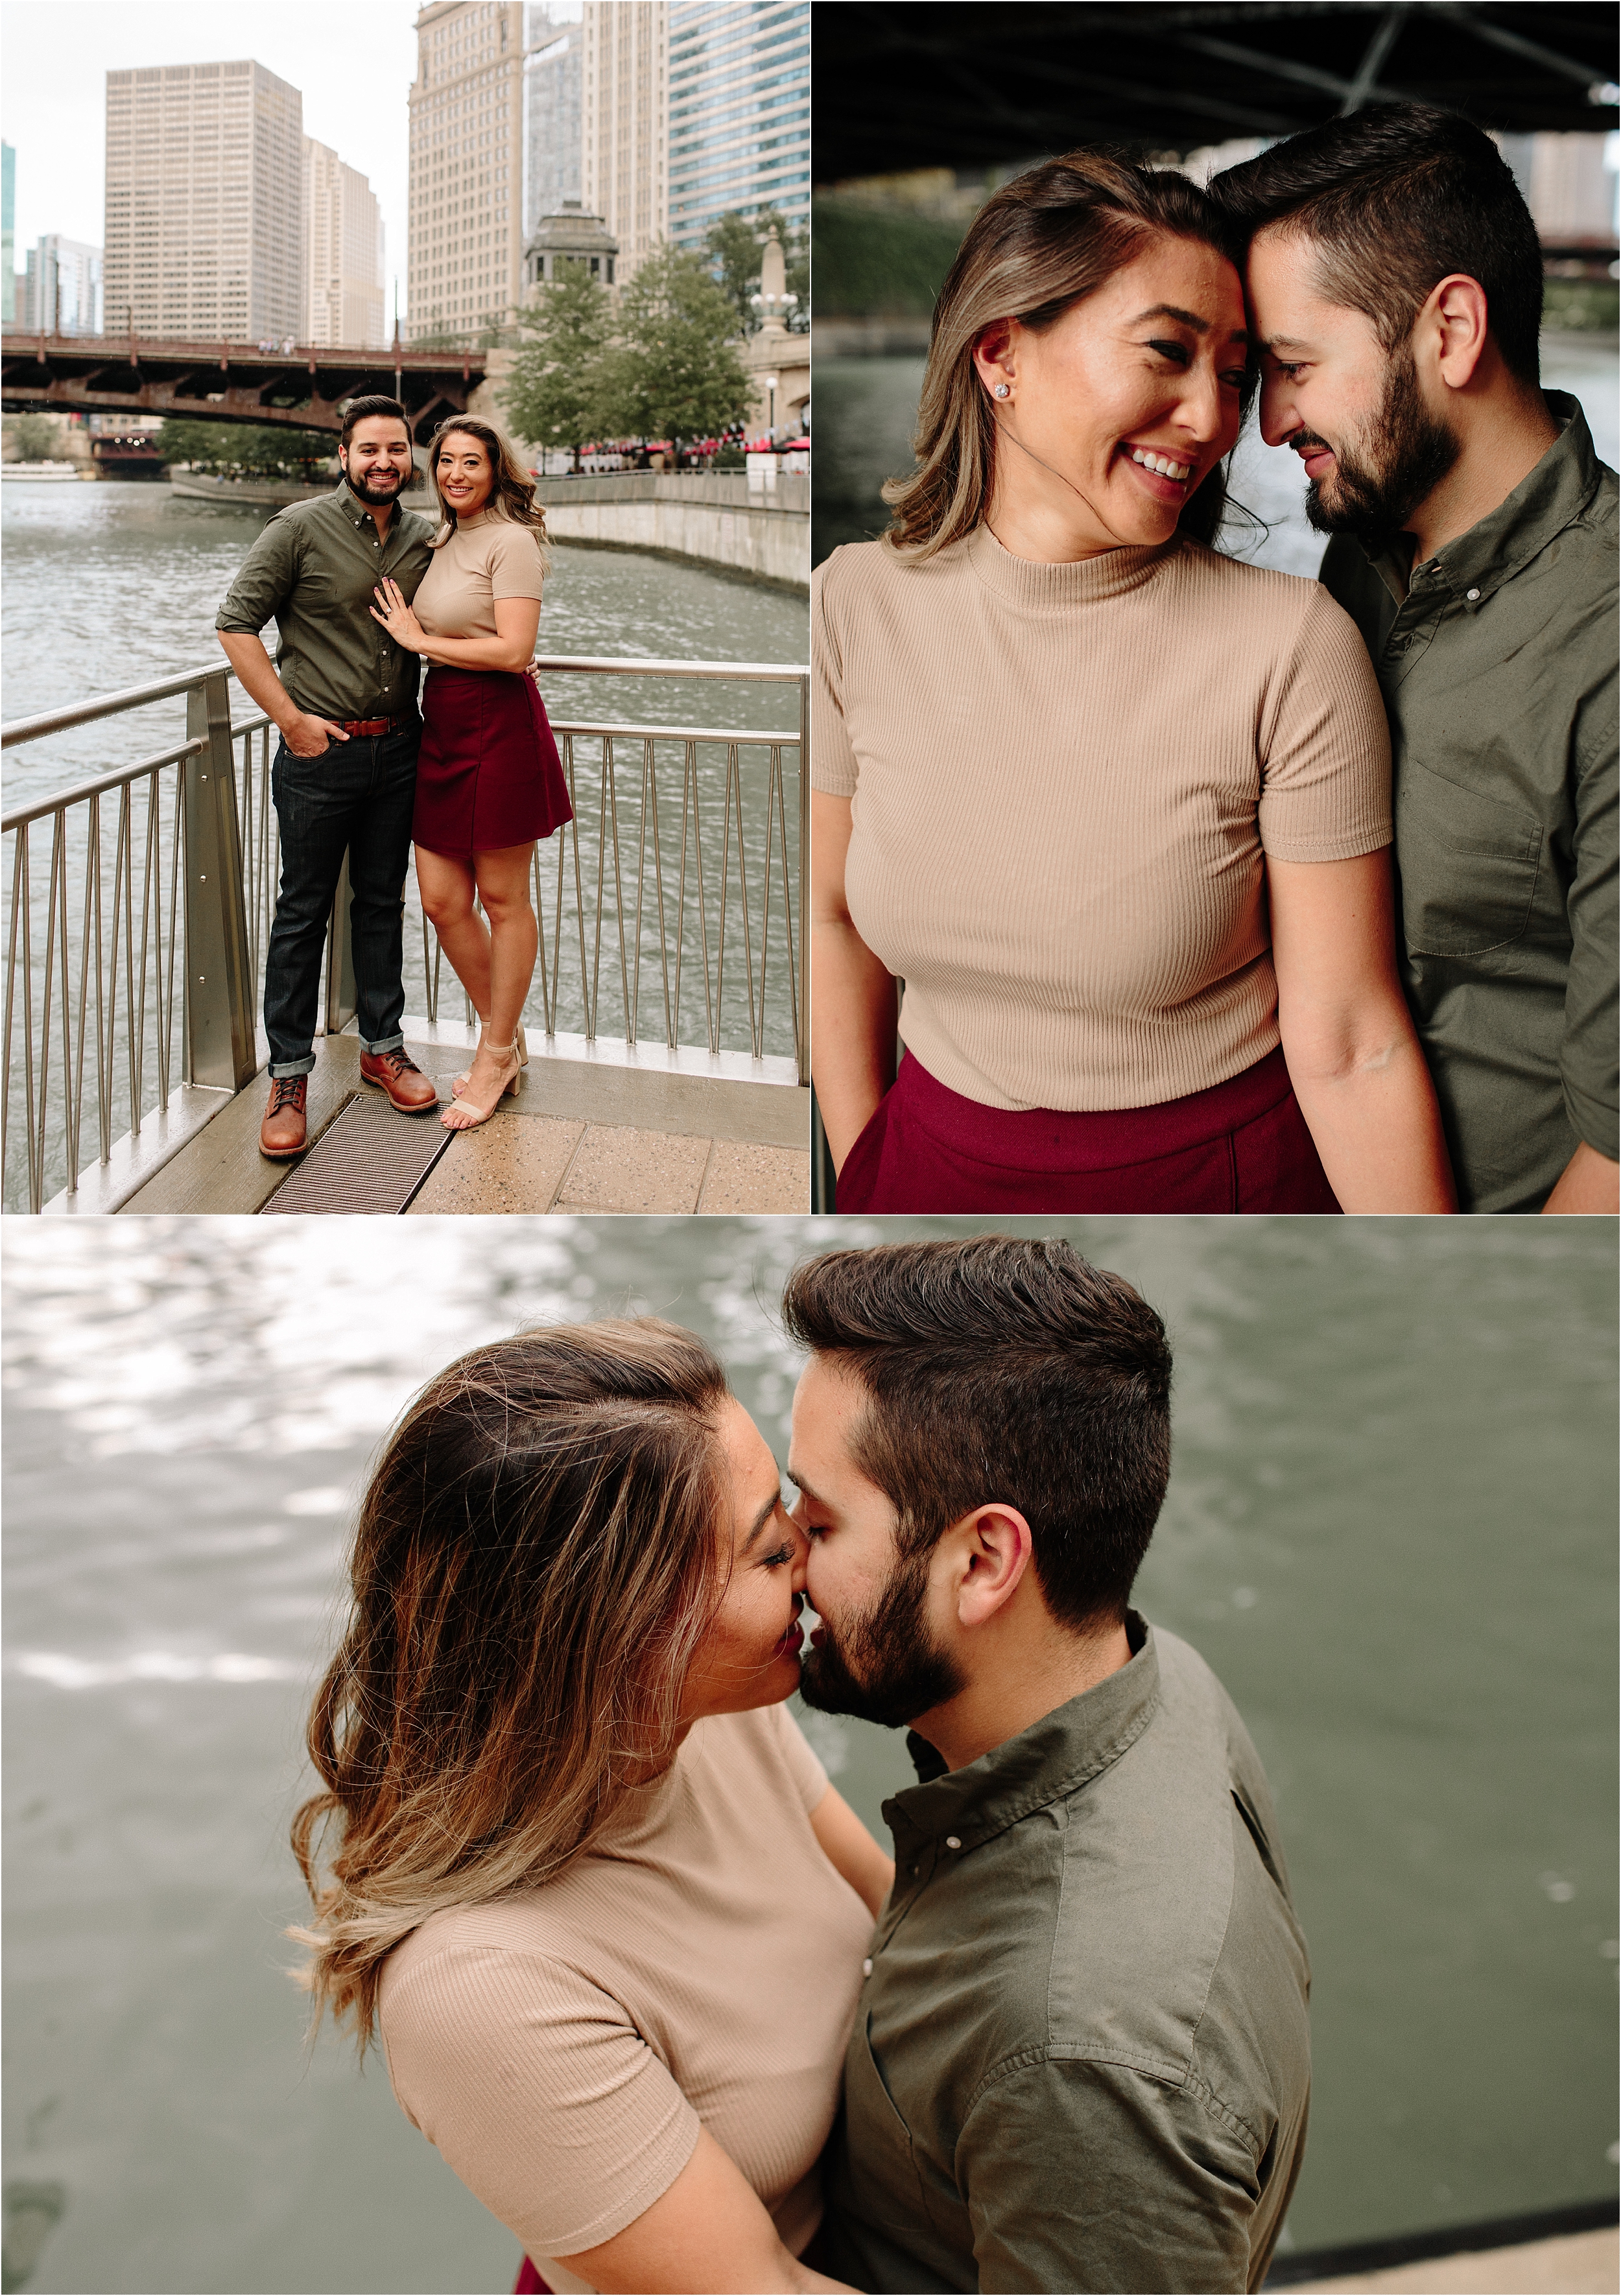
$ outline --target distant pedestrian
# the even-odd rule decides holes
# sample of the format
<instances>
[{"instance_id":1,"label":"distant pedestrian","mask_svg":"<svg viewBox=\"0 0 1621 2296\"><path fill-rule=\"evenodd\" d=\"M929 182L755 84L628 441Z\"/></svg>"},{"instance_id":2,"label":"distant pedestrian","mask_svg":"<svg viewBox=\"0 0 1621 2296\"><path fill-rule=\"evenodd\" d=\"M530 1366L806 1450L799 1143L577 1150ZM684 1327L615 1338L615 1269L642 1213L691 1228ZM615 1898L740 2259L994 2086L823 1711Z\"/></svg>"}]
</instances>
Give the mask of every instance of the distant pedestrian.
<instances>
[{"instance_id":1,"label":"distant pedestrian","mask_svg":"<svg viewBox=\"0 0 1621 2296\"><path fill-rule=\"evenodd\" d=\"M413 607L396 582L385 577L377 588L374 615L396 644L422 655L430 664L422 698L425 718L413 831L422 905L480 1019L480 1045L441 1119L452 1130L481 1125L518 1083L527 1055L520 1020L536 964L538 928L529 893L535 846L573 817L562 767L530 667L534 656L546 560L544 512L535 500L535 484L509 442L487 422L458 415L440 426L429 462L443 517Z\"/></svg>"},{"instance_id":2,"label":"distant pedestrian","mask_svg":"<svg viewBox=\"0 0 1621 2296\"><path fill-rule=\"evenodd\" d=\"M438 1104L437 1088L405 1054L402 914L421 731L414 657L378 631L370 611L376 583L386 577L408 601L430 563L431 527L397 499L413 470L412 437L404 410L395 399L372 395L349 402L338 450L343 475L333 494L279 511L251 548L216 619L222 645L242 685L282 732L272 776L281 837L281 884L266 961L265 1022L270 1047L271 1096L260 1132L261 1153L278 1160L296 1156L307 1144L307 1104L323 942L347 849L349 865L353 951L363 1079L381 1088L402 1112L421 1113ZM258 634L274 617L280 638L274 668Z\"/></svg>"}]
</instances>

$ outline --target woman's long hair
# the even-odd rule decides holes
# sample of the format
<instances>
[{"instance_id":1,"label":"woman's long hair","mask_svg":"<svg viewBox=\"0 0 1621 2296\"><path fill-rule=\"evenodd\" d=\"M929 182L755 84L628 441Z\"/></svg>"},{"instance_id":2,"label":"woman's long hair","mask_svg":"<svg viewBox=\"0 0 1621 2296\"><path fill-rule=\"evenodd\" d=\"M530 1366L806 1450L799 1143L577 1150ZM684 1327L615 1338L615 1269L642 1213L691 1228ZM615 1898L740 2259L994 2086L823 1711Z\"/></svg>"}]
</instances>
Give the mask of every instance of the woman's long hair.
<instances>
[{"instance_id":1,"label":"woman's long hair","mask_svg":"<svg viewBox=\"0 0 1621 2296\"><path fill-rule=\"evenodd\" d=\"M881 492L894 516L885 542L907 556L923 560L972 530L985 516L994 481L996 422L970 354L983 331L1012 316L1039 333L1137 257L1155 233L1198 241L1237 263L1232 227L1203 191L1179 172L1142 168L1096 152L1078 150L1031 169L996 191L979 211L946 276L937 302L913 443L917 472L885 484ZM1179 530L1209 544L1222 525L1226 473L1218 464L1179 513Z\"/></svg>"},{"instance_id":2,"label":"woman's long hair","mask_svg":"<svg viewBox=\"0 0 1621 2296\"><path fill-rule=\"evenodd\" d=\"M487 453L495 483L484 509L533 530L544 557L549 555L544 508L536 501L536 485L511 441L496 428L482 419L460 414L440 422L429 446L429 472L443 530L453 534L457 525L456 512L440 496L438 480L438 463L440 444L451 434L463 434L477 439Z\"/></svg>"},{"instance_id":3,"label":"woman's long hair","mask_svg":"<svg viewBox=\"0 0 1621 2296\"><path fill-rule=\"evenodd\" d=\"M323 1784L294 1817L291 1844L315 1908L310 1926L291 1932L310 1950L299 1980L364 2050L373 2034L381 1966L389 1952L437 1909L489 1899L554 1875L600 1833L629 1786L670 1753L688 1666L713 1617L725 1581L725 1477L716 1417L727 1393L723 1366L690 1331L645 1317L538 1330L473 1351L433 1379L396 1426L362 1503L350 1562L352 1595L347 1631L316 1695L307 1727L307 1751Z\"/></svg>"}]
</instances>

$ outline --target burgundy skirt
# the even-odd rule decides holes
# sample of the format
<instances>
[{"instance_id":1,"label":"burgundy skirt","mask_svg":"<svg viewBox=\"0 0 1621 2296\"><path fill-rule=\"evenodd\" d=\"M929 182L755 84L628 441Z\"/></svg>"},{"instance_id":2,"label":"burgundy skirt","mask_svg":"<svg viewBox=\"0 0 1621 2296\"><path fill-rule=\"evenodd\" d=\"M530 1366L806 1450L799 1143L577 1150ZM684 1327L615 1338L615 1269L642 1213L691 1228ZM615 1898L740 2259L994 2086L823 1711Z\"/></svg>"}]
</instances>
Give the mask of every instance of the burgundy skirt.
<instances>
[{"instance_id":1,"label":"burgundy skirt","mask_svg":"<svg viewBox=\"0 0 1621 2296\"><path fill-rule=\"evenodd\" d=\"M423 729L417 771L413 840L430 851L460 859L546 838L573 817L559 752L534 680L528 674L461 670L435 666L429 672L422 695Z\"/></svg>"},{"instance_id":2,"label":"burgundy skirt","mask_svg":"<svg viewBox=\"0 0 1621 2296\"><path fill-rule=\"evenodd\" d=\"M940 1084L908 1054L894 1085L852 1148L838 1177L836 1197L839 1212L905 1213L1339 1212L1296 1099L1281 1048L1227 1083L1155 1107L1097 1112L998 1110L973 1102Z\"/></svg>"}]
</instances>

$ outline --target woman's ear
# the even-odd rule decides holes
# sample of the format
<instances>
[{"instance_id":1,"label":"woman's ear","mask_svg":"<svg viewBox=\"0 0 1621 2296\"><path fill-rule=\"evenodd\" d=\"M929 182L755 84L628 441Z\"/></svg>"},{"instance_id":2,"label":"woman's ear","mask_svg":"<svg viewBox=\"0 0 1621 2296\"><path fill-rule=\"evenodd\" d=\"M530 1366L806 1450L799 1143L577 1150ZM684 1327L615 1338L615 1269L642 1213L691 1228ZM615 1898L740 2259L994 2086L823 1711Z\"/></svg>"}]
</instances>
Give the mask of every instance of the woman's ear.
<instances>
[{"instance_id":1,"label":"woman's ear","mask_svg":"<svg viewBox=\"0 0 1621 2296\"><path fill-rule=\"evenodd\" d=\"M973 365L984 388L992 396L1005 400L1011 395L1015 366L1014 322L1005 319L997 321L981 332L972 348Z\"/></svg>"}]
</instances>

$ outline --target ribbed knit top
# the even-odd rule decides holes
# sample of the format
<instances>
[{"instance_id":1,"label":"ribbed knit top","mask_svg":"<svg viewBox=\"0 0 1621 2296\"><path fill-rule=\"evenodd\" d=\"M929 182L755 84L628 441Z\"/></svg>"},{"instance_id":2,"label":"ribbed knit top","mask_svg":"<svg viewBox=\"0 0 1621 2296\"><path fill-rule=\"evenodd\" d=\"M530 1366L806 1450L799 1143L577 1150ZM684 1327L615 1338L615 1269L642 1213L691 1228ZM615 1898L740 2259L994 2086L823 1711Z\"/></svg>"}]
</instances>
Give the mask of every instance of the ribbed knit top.
<instances>
[{"instance_id":1,"label":"ribbed knit top","mask_svg":"<svg viewBox=\"0 0 1621 2296\"><path fill-rule=\"evenodd\" d=\"M772 2211L785 2245L798 2254L822 2218L818 2161L831 2127L872 1917L822 1852L807 1817L827 1789L827 1775L783 1706L699 1721L663 1777L630 1795L607 1834L549 1884L486 1905L435 1913L384 1964L379 2016L394 2091L405 2112L478 2198L516 2234L553 2290L576 2292L587 2286L554 2260L599 2244L634 2221L676 2180L706 2126Z\"/></svg>"},{"instance_id":2,"label":"ribbed knit top","mask_svg":"<svg viewBox=\"0 0 1621 2296\"><path fill-rule=\"evenodd\" d=\"M1185 538L1054 565L1014 558L984 526L921 563L875 542L838 548L813 577L813 786L854 800L845 894L856 931L905 987L899 1031L909 1050L938 1081L985 1106L1096 1111L1151 1106L1227 1081L1279 1044L1264 861L1323 862L1366 854L1391 842L1389 742L1378 685L1355 626L1315 581L1243 565Z\"/></svg>"}]
</instances>

